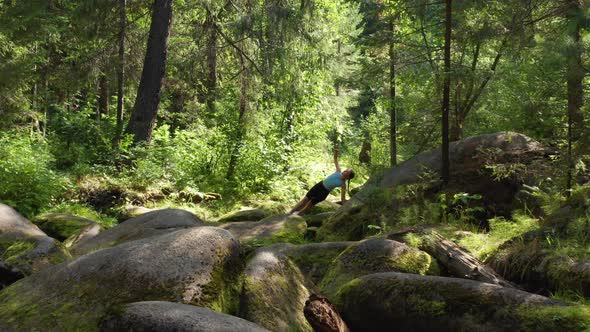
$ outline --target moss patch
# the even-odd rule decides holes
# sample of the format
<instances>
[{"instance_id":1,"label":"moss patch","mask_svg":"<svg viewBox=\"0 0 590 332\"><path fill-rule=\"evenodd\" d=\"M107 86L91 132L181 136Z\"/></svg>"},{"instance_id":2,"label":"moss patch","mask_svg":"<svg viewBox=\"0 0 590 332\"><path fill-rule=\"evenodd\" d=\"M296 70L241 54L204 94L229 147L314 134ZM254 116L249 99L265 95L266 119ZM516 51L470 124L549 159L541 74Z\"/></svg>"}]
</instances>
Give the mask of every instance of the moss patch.
<instances>
[{"instance_id":1,"label":"moss patch","mask_svg":"<svg viewBox=\"0 0 590 332\"><path fill-rule=\"evenodd\" d=\"M313 331L303 315L303 306L308 297L309 293L304 285L304 278L297 266L284 256L275 253L263 252L266 258L255 264L261 264L252 270L252 275L245 274L244 284L239 316L256 323L270 330L277 331Z\"/></svg>"},{"instance_id":2,"label":"moss patch","mask_svg":"<svg viewBox=\"0 0 590 332\"><path fill-rule=\"evenodd\" d=\"M33 241L19 240L21 241L9 242L3 242L5 243L0 242L0 249L3 249L2 260L11 265L19 265L20 260L19 257L33 250L37 246Z\"/></svg>"},{"instance_id":3,"label":"moss patch","mask_svg":"<svg viewBox=\"0 0 590 332\"><path fill-rule=\"evenodd\" d=\"M517 307L516 314L521 320L520 330L525 331L590 331L590 307L583 305L575 305L566 307L556 306L538 308L533 308L525 306Z\"/></svg>"},{"instance_id":4,"label":"moss patch","mask_svg":"<svg viewBox=\"0 0 590 332\"><path fill-rule=\"evenodd\" d=\"M372 239L373 245L365 241L351 245L338 256L332 263L327 273L319 285L320 289L328 296L334 296L340 287L351 280L364 275L381 272L401 272L419 274L423 275L428 274L438 274L439 270L437 263L431 256L426 253L394 241L379 239Z\"/></svg>"}]
</instances>

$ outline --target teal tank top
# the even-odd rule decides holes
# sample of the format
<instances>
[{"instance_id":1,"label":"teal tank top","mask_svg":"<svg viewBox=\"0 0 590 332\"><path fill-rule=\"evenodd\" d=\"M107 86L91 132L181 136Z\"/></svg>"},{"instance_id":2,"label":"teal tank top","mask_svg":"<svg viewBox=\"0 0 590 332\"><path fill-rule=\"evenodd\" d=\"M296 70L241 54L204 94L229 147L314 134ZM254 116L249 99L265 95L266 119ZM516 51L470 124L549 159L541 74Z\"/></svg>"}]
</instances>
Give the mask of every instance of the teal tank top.
<instances>
[{"instance_id":1,"label":"teal tank top","mask_svg":"<svg viewBox=\"0 0 590 332\"><path fill-rule=\"evenodd\" d=\"M329 191L333 190L333 189L342 185L343 183L342 179L340 178L342 174L340 173L342 172L335 172L324 179L322 183L325 188Z\"/></svg>"}]
</instances>

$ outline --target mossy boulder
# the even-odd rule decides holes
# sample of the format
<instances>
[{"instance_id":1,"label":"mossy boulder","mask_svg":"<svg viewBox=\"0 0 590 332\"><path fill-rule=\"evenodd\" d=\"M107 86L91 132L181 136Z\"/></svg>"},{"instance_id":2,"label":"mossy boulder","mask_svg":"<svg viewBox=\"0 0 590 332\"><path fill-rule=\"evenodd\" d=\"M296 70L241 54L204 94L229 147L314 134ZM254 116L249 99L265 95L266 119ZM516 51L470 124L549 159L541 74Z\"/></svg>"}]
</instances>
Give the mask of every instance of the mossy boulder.
<instances>
[{"instance_id":1,"label":"mossy boulder","mask_svg":"<svg viewBox=\"0 0 590 332\"><path fill-rule=\"evenodd\" d=\"M268 248L258 249L247 265L244 274L244 281L239 316L258 324L272 331L312 331L311 327L306 320L303 314L304 305L310 293L305 285L304 277L295 264L285 255L276 250Z\"/></svg>"},{"instance_id":2,"label":"mossy boulder","mask_svg":"<svg viewBox=\"0 0 590 332\"><path fill-rule=\"evenodd\" d=\"M251 221L258 221L268 216L267 212L261 209L243 209L238 211L234 211L222 216L218 220L218 222L230 222Z\"/></svg>"},{"instance_id":3,"label":"mossy boulder","mask_svg":"<svg viewBox=\"0 0 590 332\"><path fill-rule=\"evenodd\" d=\"M127 206L123 208L122 215L125 219L133 218L146 213L154 211L155 210L147 208L140 206Z\"/></svg>"},{"instance_id":4,"label":"mossy boulder","mask_svg":"<svg viewBox=\"0 0 590 332\"><path fill-rule=\"evenodd\" d=\"M301 244L297 245L284 243L278 244L268 247L269 249L277 251L289 257L294 262L305 277L307 282L311 282L312 287L320 283L326 274L334 259L338 257L344 250L355 242L324 242L322 243L317 243Z\"/></svg>"},{"instance_id":5,"label":"mossy boulder","mask_svg":"<svg viewBox=\"0 0 590 332\"><path fill-rule=\"evenodd\" d=\"M511 132L501 132L465 138L450 144L450 162L453 166L451 180L444 190L451 195L462 192L481 195L481 199L477 200L478 206L483 209L477 217L483 221L494 216L503 216L508 217L517 205L516 195L524 183L534 183L533 174L540 173L533 171L547 153L541 144L524 135ZM398 202L404 191L397 190L404 186L420 184L422 194L435 200L440 187L441 154L439 148L420 154L372 178L328 220L323 224L318 233L318 239L326 241L360 240L368 233L367 225L380 225L380 216L375 210L381 210L387 219L392 211L399 209Z\"/></svg>"},{"instance_id":6,"label":"mossy boulder","mask_svg":"<svg viewBox=\"0 0 590 332\"><path fill-rule=\"evenodd\" d=\"M285 214L281 214L265 218L257 222L232 222L218 226L229 231L237 237L242 242L252 242L261 245L267 245L284 242L289 243L303 243L307 225L302 217Z\"/></svg>"},{"instance_id":7,"label":"mossy boulder","mask_svg":"<svg viewBox=\"0 0 590 332\"><path fill-rule=\"evenodd\" d=\"M490 284L461 279L389 272L367 275L350 282L343 287L338 294L336 305L343 318L352 330L375 331L389 331L393 325L401 331L582 331L590 321L590 312L587 307L577 306L569 307L560 302L538 295Z\"/></svg>"},{"instance_id":8,"label":"mossy boulder","mask_svg":"<svg viewBox=\"0 0 590 332\"><path fill-rule=\"evenodd\" d=\"M97 250L114 246L124 242L129 241L146 238L172 232L181 229L204 225L203 221L193 214L187 211L179 209L165 209L154 211L139 215L103 232L92 238L81 241L70 249L73 254L79 256Z\"/></svg>"},{"instance_id":9,"label":"mossy boulder","mask_svg":"<svg viewBox=\"0 0 590 332\"><path fill-rule=\"evenodd\" d=\"M239 243L228 231L213 227L194 227L148 238L129 242L79 257L72 261L51 267L18 282L0 292L0 330L15 330L96 331L101 320L107 312L118 310L118 306L127 303L150 300L172 301L212 308L218 311L233 312L237 310L237 293L232 293L241 265Z\"/></svg>"},{"instance_id":10,"label":"mossy boulder","mask_svg":"<svg viewBox=\"0 0 590 332\"><path fill-rule=\"evenodd\" d=\"M310 214L318 214L330 212L334 212L340 208L341 206L340 204L327 200L325 200L313 206L311 210L307 213Z\"/></svg>"},{"instance_id":11,"label":"mossy boulder","mask_svg":"<svg viewBox=\"0 0 590 332\"><path fill-rule=\"evenodd\" d=\"M324 213L314 214L308 214L303 216L306 221L307 225L310 227L321 227L322 224L334 214L334 212L322 212Z\"/></svg>"},{"instance_id":12,"label":"mossy boulder","mask_svg":"<svg viewBox=\"0 0 590 332\"><path fill-rule=\"evenodd\" d=\"M12 208L6 205L0 203L0 262L4 267L2 270L7 273L6 277L13 278L7 274L14 276L19 274L28 275L39 271L49 266L60 262L64 260L68 257L67 253L61 248L56 240L48 236L35 225L25 218ZM1 274L0 279L4 279Z\"/></svg>"},{"instance_id":13,"label":"mossy boulder","mask_svg":"<svg viewBox=\"0 0 590 332\"><path fill-rule=\"evenodd\" d=\"M320 287L324 293L329 297L333 297L341 286L350 281L363 275L381 272L404 272L424 275L438 273L438 266L435 260L431 256L424 252L399 242L386 239L375 238L352 244L335 259L332 262L325 276L321 282Z\"/></svg>"},{"instance_id":14,"label":"mossy boulder","mask_svg":"<svg viewBox=\"0 0 590 332\"><path fill-rule=\"evenodd\" d=\"M546 241L549 236L545 237L540 231L538 235L543 238L532 239L527 243L516 241L492 254L485 262L497 271L508 280L521 285L527 290L539 293L547 294L561 291L577 293L590 298L590 262L583 260L577 260L565 254L556 253L552 250L542 247L542 241Z\"/></svg>"},{"instance_id":15,"label":"mossy boulder","mask_svg":"<svg viewBox=\"0 0 590 332\"><path fill-rule=\"evenodd\" d=\"M101 327L101 331L166 331L189 332L226 332L230 331L253 332L263 332L269 331L253 323L237 317L214 311L210 309L191 305L161 301L144 301L125 305L122 310L113 314L102 322Z\"/></svg>"},{"instance_id":16,"label":"mossy boulder","mask_svg":"<svg viewBox=\"0 0 590 332\"><path fill-rule=\"evenodd\" d=\"M48 235L62 242L71 237L76 237L80 240L83 238L89 239L92 234L96 235L99 233L88 232L88 229L101 231L102 227L92 220L66 213L47 213L35 218L34 223L40 227ZM85 236L81 237L76 236L86 228L84 232Z\"/></svg>"}]
</instances>

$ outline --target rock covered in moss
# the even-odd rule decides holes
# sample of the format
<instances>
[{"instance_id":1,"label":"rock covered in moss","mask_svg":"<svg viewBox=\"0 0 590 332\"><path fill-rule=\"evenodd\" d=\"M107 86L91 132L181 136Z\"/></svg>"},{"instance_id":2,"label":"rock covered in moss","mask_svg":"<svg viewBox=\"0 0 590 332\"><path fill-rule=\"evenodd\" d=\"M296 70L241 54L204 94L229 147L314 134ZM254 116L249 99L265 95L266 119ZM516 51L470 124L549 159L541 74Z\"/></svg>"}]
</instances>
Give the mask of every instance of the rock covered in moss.
<instances>
[{"instance_id":1,"label":"rock covered in moss","mask_svg":"<svg viewBox=\"0 0 590 332\"><path fill-rule=\"evenodd\" d=\"M230 331L253 332L265 332L267 330L253 323L237 317L214 311L210 309L191 305L161 301L145 301L125 305L122 310L110 316L101 323L101 331L162 331L193 332L226 332Z\"/></svg>"},{"instance_id":2,"label":"rock covered in moss","mask_svg":"<svg viewBox=\"0 0 590 332\"><path fill-rule=\"evenodd\" d=\"M228 232L215 227L195 227L148 238L129 242L79 257L72 261L48 268L5 289L0 294L0 320L6 329L36 330L75 330L92 331L97 329L98 323L104 314L122 304L147 300L176 301L230 312L236 310L237 294L231 292L241 266L239 242Z\"/></svg>"},{"instance_id":3,"label":"rock covered in moss","mask_svg":"<svg viewBox=\"0 0 590 332\"><path fill-rule=\"evenodd\" d=\"M311 210L307 213L310 214L319 214L338 211L337 210L342 206L340 204L327 200L325 200L313 206Z\"/></svg>"},{"instance_id":4,"label":"rock covered in moss","mask_svg":"<svg viewBox=\"0 0 590 332\"><path fill-rule=\"evenodd\" d=\"M66 213L47 213L36 218L35 223L37 225L48 235L62 242L71 237L77 237L78 234L82 232L86 234L83 238L89 239L92 234L95 235L99 233L89 232L91 230L100 232L103 229L97 223L89 219Z\"/></svg>"},{"instance_id":5,"label":"rock covered in moss","mask_svg":"<svg viewBox=\"0 0 590 332\"><path fill-rule=\"evenodd\" d=\"M218 222L230 222L251 221L258 221L268 216L267 212L261 209L243 209L238 211L234 211L222 216L218 220Z\"/></svg>"},{"instance_id":6,"label":"rock covered in moss","mask_svg":"<svg viewBox=\"0 0 590 332\"><path fill-rule=\"evenodd\" d=\"M327 272L333 261L343 251L356 242L324 242L318 243L301 244L297 245L284 243L278 244L268 247L269 249L278 251L290 258L292 262L296 264L307 280L314 284L319 284Z\"/></svg>"},{"instance_id":7,"label":"rock covered in moss","mask_svg":"<svg viewBox=\"0 0 590 332\"><path fill-rule=\"evenodd\" d=\"M92 251L113 246L128 241L146 238L153 236L172 232L181 229L204 225L203 221L193 214L187 211L179 209L163 209L146 213L130 219L116 226L105 231L90 239L81 241L76 245L72 247L71 252L75 255L83 255Z\"/></svg>"},{"instance_id":8,"label":"rock covered in moss","mask_svg":"<svg viewBox=\"0 0 590 332\"><path fill-rule=\"evenodd\" d=\"M334 214L334 212L323 212L325 213L303 215L305 220L306 220L308 226L313 227L321 227L322 224Z\"/></svg>"},{"instance_id":9,"label":"rock covered in moss","mask_svg":"<svg viewBox=\"0 0 590 332\"><path fill-rule=\"evenodd\" d=\"M310 294L305 285L305 279L295 264L285 255L276 250L268 248L260 248L248 263L245 269L243 291L241 297L240 316L273 331L312 331L311 327L306 320L303 314L303 309L306 301Z\"/></svg>"},{"instance_id":10,"label":"rock covered in moss","mask_svg":"<svg viewBox=\"0 0 590 332\"><path fill-rule=\"evenodd\" d=\"M25 218L12 208L4 204L0 203L0 261L5 267L4 271L12 271L14 275L29 275L51 265L63 261L68 255L59 247L56 240L48 236L35 225Z\"/></svg>"},{"instance_id":11,"label":"rock covered in moss","mask_svg":"<svg viewBox=\"0 0 590 332\"><path fill-rule=\"evenodd\" d=\"M530 176L536 172L517 172L527 166L531 169L537 160L544 158L546 151L540 143L524 135L511 132L496 133L470 137L450 144L450 162L453 166L451 180L446 189L448 193L465 192L471 194L479 194L483 197L477 202L485 208L482 213L489 217L497 215L508 216L517 203L515 197L523 182L532 180L524 177ZM440 149L435 149L418 155L370 179L357 194L352 197L319 229L318 238L325 241L356 240L363 238L368 224L378 224L378 219L372 220L375 216L370 213L376 208L392 206L393 198L390 194L399 186L420 183L431 186L428 191L435 193L442 163ZM435 179L430 184L428 179Z\"/></svg>"},{"instance_id":12,"label":"rock covered in moss","mask_svg":"<svg viewBox=\"0 0 590 332\"><path fill-rule=\"evenodd\" d=\"M140 206L126 206L125 208L124 206L122 213L123 217L127 218L127 219L139 216L140 215L154 211L155 210L147 208Z\"/></svg>"},{"instance_id":13,"label":"rock covered in moss","mask_svg":"<svg viewBox=\"0 0 590 332\"><path fill-rule=\"evenodd\" d=\"M590 312L580 307L568 307L560 302L538 295L490 284L470 280L389 272L368 275L349 282L340 290L336 303L341 314L352 330L385 331L394 326L401 331L579 331L587 322L590 317ZM545 312L545 317L538 315L539 312Z\"/></svg>"},{"instance_id":14,"label":"rock covered in moss","mask_svg":"<svg viewBox=\"0 0 590 332\"><path fill-rule=\"evenodd\" d=\"M577 260L567 255L554 252L543 247L543 243L556 234L547 232L537 231L527 239L524 235L520 240L509 243L489 256L485 262L507 279L522 286L527 290L547 294L561 291L578 293L586 297L590 297L590 262L583 260Z\"/></svg>"},{"instance_id":15,"label":"rock covered in moss","mask_svg":"<svg viewBox=\"0 0 590 332\"><path fill-rule=\"evenodd\" d=\"M283 242L292 243L300 243L304 241L303 238L307 227L305 221L302 217L285 214L281 214L265 218L257 222L237 222L227 223L220 226L234 234L242 242L253 242L266 245Z\"/></svg>"},{"instance_id":16,"label":"rock covered in moss","mask_svg":"<svg viewBox=\"0 0 590 332\"><path fill-rule=\"evenodd\" d=\"M334 259L320 285L320 287L325 294L333 297L341 286L350 281L363 275L381 272L403 272L419 274L437 274L438 270L438 266L431 256L424 252L393 240L375 238L352 244L335 259Z\"/></svg>"}]
</instances>

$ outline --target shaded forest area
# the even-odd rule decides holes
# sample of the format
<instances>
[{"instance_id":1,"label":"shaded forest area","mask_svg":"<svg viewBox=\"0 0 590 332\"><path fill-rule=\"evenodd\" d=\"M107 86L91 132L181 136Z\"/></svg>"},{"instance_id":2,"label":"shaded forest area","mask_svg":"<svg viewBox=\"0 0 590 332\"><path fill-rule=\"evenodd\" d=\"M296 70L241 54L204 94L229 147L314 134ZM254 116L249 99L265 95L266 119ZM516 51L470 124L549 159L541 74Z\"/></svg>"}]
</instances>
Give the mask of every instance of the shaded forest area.
<instances>
[{"instance_id":1,"label":"shaded forest area","mask_svg":"<svg viewBox=\"0 0 590 332\"><path fill-rule=\"evenodd\" d=\"M321 310L340 312L335 330L383 330L395 322L401 330L457 329L574 331L590 328L590 132L587 96L590 35L590 1L584 0L113 0L0 0L0 287L0 329L49 327L51 315L67 317L57 327L112 330L122 322L103 318L127 310L168 310L168 304L129 304L151 299L182 302L191 315L209 315L202 307L246 319L245 328L290 331L319 330ZM199 284L167 284L168 279L151 280L157 293L139 290L117 293L145 277L139 267L115 285L121 273L113 264L103 276L95 276L87 264L132 257L152 237L154 263L174 243L182 243L173 254L184 276L198 275ZM339 189L303 217L285 214L315 183L333 172L332 155L340 154L340 164L356 171L343 203ZM194 243L213 238L219 255L203 262ZM80 287L69 288L69 265L83 281ZM38 326L25 315L38 306L42 311ZM26 239L9 237L13 227L26 229ZM109 284L109 294L95 295L96 284ZM42 246L54 248L39 261L35 253ZM94 301L104 306L91 313ZM198 296L189 290L203 286Z\"/></svg>"}]
</instances>

